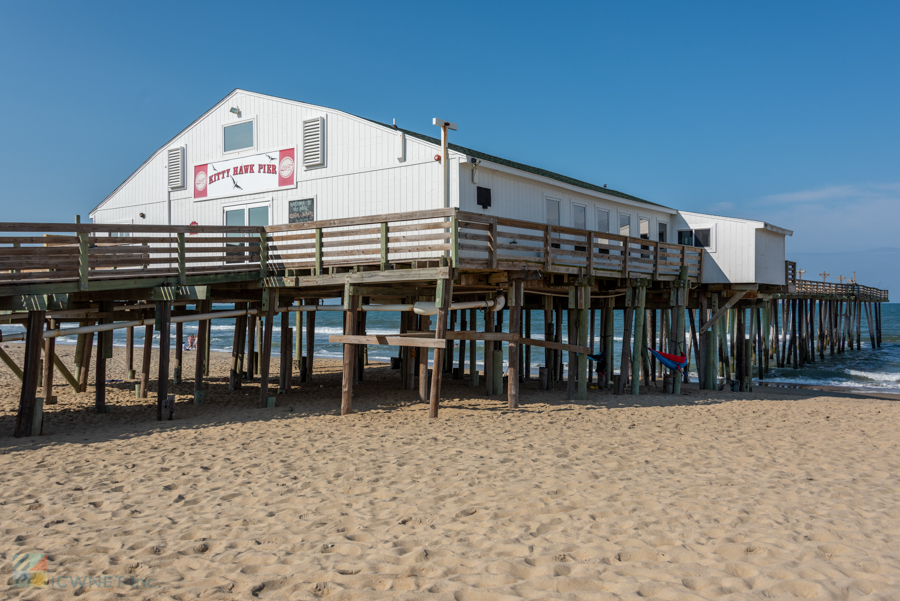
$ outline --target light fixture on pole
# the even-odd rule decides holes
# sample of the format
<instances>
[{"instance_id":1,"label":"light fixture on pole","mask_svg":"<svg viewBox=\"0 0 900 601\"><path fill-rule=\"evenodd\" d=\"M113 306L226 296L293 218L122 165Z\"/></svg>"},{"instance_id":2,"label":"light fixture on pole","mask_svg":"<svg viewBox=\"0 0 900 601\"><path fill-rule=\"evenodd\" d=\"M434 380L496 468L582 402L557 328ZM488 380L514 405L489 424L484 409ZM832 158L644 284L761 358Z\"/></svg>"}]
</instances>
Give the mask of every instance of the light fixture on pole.
<instances>
[{"instance_id":1,"label":"light fixture on pole","mask_svg":"<svg viewBox=\"0 0 900 601\"><path fill-rule=\"evenodd\" d=\"M442 208L449 208L449 198L450 194L449 177L449 161L448 138L448 130L458 130L458 125L454 123L433 117L433 125L437 126L441 128L441 152L442 174Z\"/></svg>"},{"instance_id":2,"label":"light fixture on pole","mask_svg":"<svg viewBox=\"0 0 900 601\"><path fill-rule=\"evenodd\" d=\"M241 111L239 107L232 107L230 110L230 112L236 115L236 116L240 118L241 116Z\"/></svg>"}]
</instances>

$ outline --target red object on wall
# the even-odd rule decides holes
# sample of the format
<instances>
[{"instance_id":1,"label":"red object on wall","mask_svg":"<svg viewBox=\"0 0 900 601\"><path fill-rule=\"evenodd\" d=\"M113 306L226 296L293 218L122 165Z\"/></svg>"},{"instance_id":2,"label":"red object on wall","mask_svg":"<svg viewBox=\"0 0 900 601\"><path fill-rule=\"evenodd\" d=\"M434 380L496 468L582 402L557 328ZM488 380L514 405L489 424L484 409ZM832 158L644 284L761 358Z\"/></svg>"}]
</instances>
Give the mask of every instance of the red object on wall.
<instances>
[{"instance_id":1,"label":"red object on wall","mask_svg":"<svg viewBox=\"0 0 900 601\"><path fill-rule=\"evenodd\" d=\"M294 185L295 179L295 151L293 148L279 151L278 170L278 187Z\"/></svg>"},{"instance_id":2,"label":"red object on wall","mask_svg":"<svg viewBox=\"0 0 900 601\"><path fill-rule=\"evenodd\" d=\"M199 225L197 221L193 221L188 225L193 226ZM190 232L189 235L197 235L197 232Z\"/></svg>"},{"instance_id":3,"label":"red object on wall","mask_svg":"<svg viewBox=\"0 0 900 601\"><path fill-rule=\"evenodd\" d=\"M208 190L208 180L207 171L208 167L205 163L204 165L199 165L194 167L194 198L206 198Z\"/></svg>"}]
</instances>

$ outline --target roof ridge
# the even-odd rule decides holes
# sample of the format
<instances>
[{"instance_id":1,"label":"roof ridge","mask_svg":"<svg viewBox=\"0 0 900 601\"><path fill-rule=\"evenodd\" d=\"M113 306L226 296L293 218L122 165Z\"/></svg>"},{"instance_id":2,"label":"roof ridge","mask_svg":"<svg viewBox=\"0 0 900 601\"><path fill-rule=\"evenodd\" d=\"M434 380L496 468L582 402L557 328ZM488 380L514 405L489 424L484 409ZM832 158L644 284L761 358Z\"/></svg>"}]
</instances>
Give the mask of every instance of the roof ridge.
<instances>
[{"instance_id":1,"label":"roof ridge","mask_svg":"<svg viewBox=\"0 0 900 601\"><path fill-rule=\"evenodd\" d=\"M452 150L478 158L552 179L571 185L633 201L665 208L669 207L622 192L580 180L541 168L510 160L455 144L449 142L448 146ZM399 131L428 142L440 145L440 140L437 138L395 126L362 117L367 120L378 125Z\"/></svg>"}]
</instances>

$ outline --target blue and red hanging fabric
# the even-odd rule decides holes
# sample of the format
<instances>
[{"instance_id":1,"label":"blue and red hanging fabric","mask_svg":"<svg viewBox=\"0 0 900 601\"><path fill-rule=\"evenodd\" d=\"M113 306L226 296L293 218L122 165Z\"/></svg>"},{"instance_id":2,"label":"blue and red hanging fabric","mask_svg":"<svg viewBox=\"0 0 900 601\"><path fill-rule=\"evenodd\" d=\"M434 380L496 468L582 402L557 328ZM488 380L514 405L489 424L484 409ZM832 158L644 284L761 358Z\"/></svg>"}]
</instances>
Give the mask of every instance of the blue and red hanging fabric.
<instances>
[{"instance_id":1,"label":"blue and red hanging fabric","mask_svg":"<svg viewBox=\"0 0 900 601\"><path fill-rule=\"evenodd\" d=\"M653 349L647 349L659 360L661 364L670 369L683 373L683 368L687 366L688 358L685 356L678 356L660 352Z\"/></svg>"}]
</instances>

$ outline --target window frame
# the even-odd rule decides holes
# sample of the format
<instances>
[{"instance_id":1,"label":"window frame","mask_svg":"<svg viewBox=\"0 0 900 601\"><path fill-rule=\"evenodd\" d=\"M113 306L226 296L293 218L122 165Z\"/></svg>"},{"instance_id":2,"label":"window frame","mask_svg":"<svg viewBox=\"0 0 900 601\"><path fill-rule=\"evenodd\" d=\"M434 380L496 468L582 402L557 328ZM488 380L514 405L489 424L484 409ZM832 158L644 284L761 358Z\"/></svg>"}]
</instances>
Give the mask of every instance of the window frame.
<instances>
[{"instance_id":1,"label":"window frame","mask_svg":"<svg viewBox=\"0 0 900 601\"><path fill-rule=\"evenodd\" d=\"M716 224L698 224L684 228L677 229L678 234L685 232L690 232L692 241L691 247L703 249L711 253L715 253L717 246L717 239ZM710 234L709 245L707 246L697 245L696 230L709 230ZM676 243L683 244L680 240Z\"/></svg>"},{"instance_id":2,"label":"window frame","mask_svg":"<svg viewBox=\"0 0 900 601\"><path fill-rule=\"evenodd\" d=\"M258 132L257 115L253 116L226 122L221 124L219 142L220 140L220 147L222 151L222 155L233 155L249 151L255 151L258 147ZM252 146L246 147L240 149L225 151L225 141L224 137L226 128L248 122L252 122L253 128L253 142Z\"/></svg>"},{"instance_id":3,"label":"window frame","mask_svg":"<svg viewBox=\"0 0 900 601\"><path fill-rule=\"evenodd\" d=\"M657 220L657 241L659 242L668 243L668 233L669 231L668 226L668 222L666 221ZM660 226L665 226L666 232L665 240L659 240L659 232Z\"/></svg>"}]
</instances>

